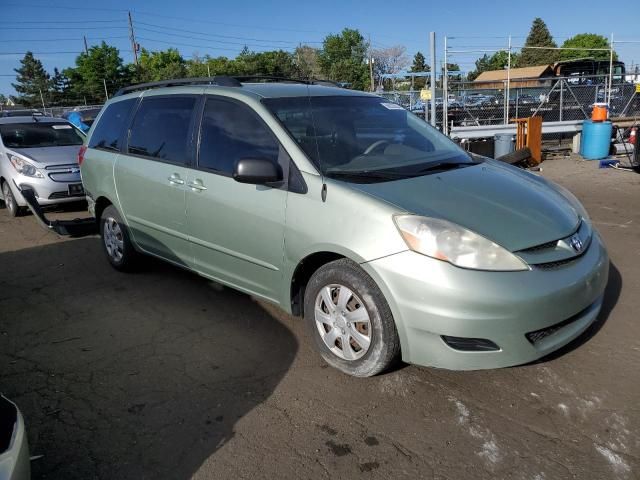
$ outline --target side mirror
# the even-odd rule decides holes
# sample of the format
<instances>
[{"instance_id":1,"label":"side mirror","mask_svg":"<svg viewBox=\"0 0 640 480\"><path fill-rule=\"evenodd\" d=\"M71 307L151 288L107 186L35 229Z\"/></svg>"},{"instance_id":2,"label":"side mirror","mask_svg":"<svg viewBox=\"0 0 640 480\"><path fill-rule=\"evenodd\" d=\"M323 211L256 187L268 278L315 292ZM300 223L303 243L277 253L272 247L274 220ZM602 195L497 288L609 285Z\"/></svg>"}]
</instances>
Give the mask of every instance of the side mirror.
<instances>
[{"instance_id":1,"label":"side mirror","mask_svg":"<svg viewBox=\"0 0 640 480\"><path fill-rule=\"evenodd\" d=\"M280 166L269 160L257 158L240 159L236 164L233 175L234 180L240 183L254 184L259 185L265 185L277 183L283 181L283 175Z\"/></svg>"}]
</instances>

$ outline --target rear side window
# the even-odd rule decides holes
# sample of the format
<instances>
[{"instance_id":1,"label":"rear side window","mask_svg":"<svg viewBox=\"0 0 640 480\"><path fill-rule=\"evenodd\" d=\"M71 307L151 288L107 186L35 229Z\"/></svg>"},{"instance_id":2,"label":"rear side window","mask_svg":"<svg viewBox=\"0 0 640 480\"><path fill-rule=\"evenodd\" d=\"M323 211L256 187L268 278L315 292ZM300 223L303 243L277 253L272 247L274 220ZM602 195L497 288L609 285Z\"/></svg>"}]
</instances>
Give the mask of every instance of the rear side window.
<instances>
[{"instance_id":1,"label":"rear side window","mask_svg":"<svg viewBox=\"0 0 640 480\"><path fill-rule=\"evenodd\" d=\"M135 115L131 129L128 148L128 153L156 158L174 163L188 163L190 142L189 137L190 126L196 102L196 97L172 96L163 97L151 97L143 100Z\"/></svg>"},{"instance_id":2,"label":"rear side window","mask_svg":"<svg viewBox=\"0 0 640 480\"><path fill-rule=\"evenodd\" d=\"M231 175L238 160L245 158L256 158L269 160L277 165L279 153L279 144L267 126L258 118L257 114L247 107L234 102L213 98L209 98L206 103L202 121L200 137L200 149L198 165L203 168L214 170L221 173Z\"/></svg>"},{"instance_id":3,"label":"rear side window","mask_svg":"<svg viewBox=\"0 0 640 480\"><path fill-rule=\"evenodd\" d=\"M127 126L127 122L130 112L138 99L133 98L113 103L108 106L102 115L91 136L88 146L94 148L118 151L120 150L123 133Z\"/></svg>"}]
</instances>

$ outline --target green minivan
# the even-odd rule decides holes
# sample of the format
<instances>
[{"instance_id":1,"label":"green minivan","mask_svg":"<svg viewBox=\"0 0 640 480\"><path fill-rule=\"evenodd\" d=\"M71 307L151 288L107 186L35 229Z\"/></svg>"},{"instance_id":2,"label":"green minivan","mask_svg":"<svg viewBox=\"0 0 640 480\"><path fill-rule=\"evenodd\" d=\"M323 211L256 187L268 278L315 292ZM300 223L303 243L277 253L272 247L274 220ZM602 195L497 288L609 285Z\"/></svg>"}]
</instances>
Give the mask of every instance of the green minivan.
<instances>
[{"instance_id":1,"label":"green minivan","mask_svg":"<svg viewBox=\"0 0 640 480\"><path fill-rule=\"evenodd\" d=\"M107 103L90 130L87 144L80 153L81 172L91 211L98 221L106 259L118 270L133 269L140 254L151 255L277 305L293 315L303 317L322 357L331 365L350 375L365 377L384 371L395 359L421 365L453 369L484 369L527 363L552 352L579 336L598 316L608 276L609 260L603 243L580 202L565 189L527 171L470 154L415 115L379 96L305 81L241 81L230 76L160 82L127 87Z\"/></svg>"}]
</instances>

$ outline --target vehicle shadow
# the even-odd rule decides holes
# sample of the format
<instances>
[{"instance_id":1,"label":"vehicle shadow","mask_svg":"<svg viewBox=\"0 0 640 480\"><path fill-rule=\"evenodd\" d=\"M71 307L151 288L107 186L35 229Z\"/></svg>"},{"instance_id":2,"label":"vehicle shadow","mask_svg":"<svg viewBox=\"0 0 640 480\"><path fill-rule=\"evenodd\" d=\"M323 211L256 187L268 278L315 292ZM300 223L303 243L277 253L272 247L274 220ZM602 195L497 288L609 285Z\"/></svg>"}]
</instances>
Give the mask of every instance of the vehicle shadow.
<instances>
[{"instance_id":1,"label":"vehicle shadow","mask_svg":"<svg viewBox=\"0 0 640 480\"><path fill-rule=\"evenodd\" d=\"M533 363L544 363L558 358L578 348L593 338L602 328L608 319L611 312L617 303L622 289L622 278L619 271L612 261L610 264L608 282L604 294L603 302L600 313L594 322L578 337L566 345Z\"/></svg>"},{"instance_id":2,"label":"vehicle shadow","mask_svg":"<svg viewBox=\"0 0 640 480\"><path fill-rule=\"evenodd\" d=\"M205 461L234 436L235 423L268 399L290 367L299 346L290 329L247 295L216 286L204 279L158 261L147 262L141 273L130 275L116 272L106 263L97 238L86 238L0 254L0 383L2 392L17 403L25 417L32 456L44 455L32 464L33 478L64 479L110 478L190 478Z\"/></svg>"}]
</instances>

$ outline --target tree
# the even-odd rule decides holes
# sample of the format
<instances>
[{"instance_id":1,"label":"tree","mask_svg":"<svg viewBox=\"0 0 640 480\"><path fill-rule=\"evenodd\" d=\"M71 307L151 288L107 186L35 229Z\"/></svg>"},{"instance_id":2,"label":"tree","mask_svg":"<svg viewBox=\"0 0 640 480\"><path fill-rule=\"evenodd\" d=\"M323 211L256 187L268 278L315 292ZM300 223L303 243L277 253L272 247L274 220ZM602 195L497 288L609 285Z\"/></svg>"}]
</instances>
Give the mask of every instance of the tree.
<instances>
[{"instance_id":1,"label":"tree","mask_svg":"<svg viewBox=\"0 0 640 480\"><path fill-rule=\"evenodd\" d=\"M588 57L601 60L609 60L610 56L610 45L608 39L601 35L589 33L580 33L566 40L562 45L563 48L577 48L581 50L562 50L560 53L560 60L568 60ZM614 62L619 58L614 50ZM586 49L607 49L607 51L601 50L583 50Z\"/></svg>"},{"instance_id":2,"label":"tree","mask_svg":"<svg viewBox=\"0 0 640 480\"><path fill-rule=\"evenodd\" d=\"M426 60L423 54L419 50L414 56L413 62L409 72L430 72L430 66L426 64ZM427 82L427 77L415 77L414 84L415 88L421 89L424 88Z\"/></svg>"},{"instance_id":3,"label":"tree","mask_svg":"<svg viewBox=\"0 0 640 480\"><path fill-rule=\"evenodd\" d=\"M544 21L538 17L533 20L532 26L526 40L519 59L519 66L523 67L530 66L550 64L558 60L558 51L552 48L558 48ZM552 49L530 48L525 47L549 47Z\"/></svg>"},{"instance_id":4,"label":"tree","mask_svg":"<svg viewBox=\"0 0 640 480\"><path fill-rule=\"evenodd\" d=\"M152 52L143 48L140 55L139 62L139 72L136 81L143 82L156 81L169 79L182 78L186 76L187 72L186 62L177 49L171 48L164 51L158 51Z\"/></svg>"},{"instance_id":5,"label":"tree","mask_svg":"<svg viewBox=\"0 0 640 480\"><path fill-rule=\"evenodd\" d=\"M50 80L51 102L54 105L63 105L67 103L71 103L69 97L69 80L65 74L59 71L55 66L53 75Z\"/></svg>"},{"instance_id":6,"label":"tree","mask_svg":"<svg viewBox=\"0 0 640 480\"><path fill-rule=\"evenodd\" d=\"M11 84L18 94L18 102L26 106L42 106L42 97L47 96L48 92L50 79L41 62L33 56L33 52L28 51L21 61L21 67L13 70L17 73L16 82Z\"/></svg>"},{"instance_id":7,"label":"tree","mask_svg":"<svg viewBox=\"0 0 640 480\"><path fill-rule=\"evenodd\" d=\"M244 75L260 75L282 77L295 77L297 74L297 69L292 55L282 50L269 51L256 53L249 51L246 47L236 58L231 68L237 70L237 74Z\"/></svg>"},{"instance_id":8,"label":"tree","mask_svg":"<svg viewBox=\"0 0 640 480\"><path fill-rule=\"evenodd\" d=\"M92 102L105 102L105 83L110 96L123 86L129 83L131 79L131 71L125 67L117 49L108 45L103 41L100 46L92 46L87 53L80 54L76 59L76 67L65 69L63 73L69 78L72 92L78 99L83 97Z\"/></svg>"},{"instance_id":9,"label":"tree","mask_svg":"<svg viewBox=\"0 0 640 480\"><path fill-rule=\"evenodd\" d=\"M374 59L374 76L376 77L378 85L382 85L382 75L388 74L393 75L400 73L409 64L409 60L406 54L406 47L399 45L394 46L382 49L376 49L372 51L372 56ZM392 84L395 85L395 79L392 78Z\"/></svg>"},{"instance_id":10,"label":"tree","mask_svg":"<svg viewBox=\"0 0 640 480\"><path fill-rule=\"evenodd\" d=\"M297 70L301 78L309 79L314 78L321 78L322 73L319 62L319 57L320 51L316 48L305 45L297 47L294 53L294 58Z\"/></svg>"},{"instance_id":11,"label":"tree","mask_svg":"<svg viewBox=\"0 0 640 480\"><path fill-rule=\"evenodd\" d=\"M0 94L0 106L5 105L8 100L6 96L4 94Z\"/></svg>"},{"instance_id":12,"label":"tree","mask_svg":"<svg viewBox=\"0 0 640 480\"><path fill-rule=\"evenodd\" d=\"M475 62L475 70L471 71L467 76L467 79L471 81L475 80L482 72L496 70L501 70L505 68L509 65L509 53L505 50L501 50L490 56L485 54L477 60ZM513 53L511 54L511 67L513 68L519 66L519 56Z\"/></svg>"},{"instance_id":13,"label":"tree","mask_svg":"<svg viewBox=\"0 0 640 480\"><path fill-rule=\"evenodd\" d=\"M319 64L322 72L328 79L336 81L349 83L355 89L364 90L369 84L368 75L368 69L366 61L367 55L367 46L363 37L358 30L345 28L340 34L331 34L326 37L323 42L323 47L319 55Z\"/></svg>"}]
</instances>

